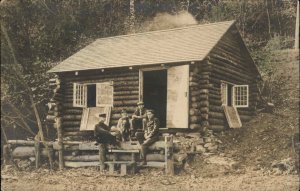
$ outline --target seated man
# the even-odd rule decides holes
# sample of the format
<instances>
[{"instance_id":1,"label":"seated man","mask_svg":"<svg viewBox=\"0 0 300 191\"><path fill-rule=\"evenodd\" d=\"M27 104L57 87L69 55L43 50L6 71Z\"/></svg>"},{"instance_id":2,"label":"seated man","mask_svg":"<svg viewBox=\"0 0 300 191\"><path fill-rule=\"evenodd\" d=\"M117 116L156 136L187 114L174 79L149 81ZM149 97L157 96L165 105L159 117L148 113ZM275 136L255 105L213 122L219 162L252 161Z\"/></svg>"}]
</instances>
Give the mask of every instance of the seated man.
<instances>
[{"instance_id":1,"label":"seated man","mask_svg":"<svg viewBox=\"0 0 300 191\"><path fill-rule=\"evenodd\" d=\"M145 165L146 163L146 156L148 147L154 143L155 142L159 140L159 120L155 117L154 116L154 111L152 110L147 110L146 115L148 116L143 121L144 136L137 136L139 142L141 146L141 155L143 162L142 164Z\"/></svg>"},{"instance_id":2,"label":"seated man","mask_svg":"<svg viewBox=\"0 0 300 191\"><path fill-rule=\"evenodd\" d=\"M146 109L144 107L144 103L142 102L138 102L137 105L137 107L135 111L132 116L131 125L131 137L135 137L136 136L136 132L138 131L142 131L143 125L143 120L146 116Z\"/></svg>"},{"instance_id":3,"label":"seated man","mask_svg":"<svg viewBox=\"0 0 300 191\"><path fill-rule=\"evenodd\" d=\"M96 139L97 143L108 144L116 145L117 144L117 140L118 132L114 131L115 132L110 132L111 130L109 126L108 126L104 123L106 119L106 113L100 113L99 116L99 123L95 125L94 134L94 135ZM112 129L113 131L113 128Z\"/></svg>"},{"instance_id":4,"label":"seated man","mask_svg":"<svg viewBox=\"0 0 300 191\"><path fill-rule=\"evenodd\" d=\"M122 141L129 141L130 132L129 134L130 128L130 124L128 115L126 110L124 108L121 112L121 117L118 121L117 125L117 129L120 131L122 139Z\"/></svg>"}]
</instances>

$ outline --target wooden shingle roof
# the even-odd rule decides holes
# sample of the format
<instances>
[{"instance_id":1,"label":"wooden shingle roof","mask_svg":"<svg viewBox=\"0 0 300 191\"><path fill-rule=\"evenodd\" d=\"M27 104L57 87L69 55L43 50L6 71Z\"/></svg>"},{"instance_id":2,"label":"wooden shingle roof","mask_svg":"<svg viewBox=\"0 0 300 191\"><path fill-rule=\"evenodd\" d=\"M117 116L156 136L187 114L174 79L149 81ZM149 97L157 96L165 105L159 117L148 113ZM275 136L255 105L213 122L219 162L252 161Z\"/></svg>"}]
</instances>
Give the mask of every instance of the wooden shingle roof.
<instances>
[{"instance_id":1,"label":"wooden shingle roof","mask_svg":"<svg viewBox=\"0 0 300 191\"><path fill-rule=\"evenodd\" d=\"M76 71L120 67L137 66L166 63L175 63L189 61L202 61L222 37L234 23L234 21L227 21L223 22L199 25L193 25L187 27L133 34L98 39L89 45L79 51L51 69L49 72L59 72Z\"/></svg>"}]
</instances>

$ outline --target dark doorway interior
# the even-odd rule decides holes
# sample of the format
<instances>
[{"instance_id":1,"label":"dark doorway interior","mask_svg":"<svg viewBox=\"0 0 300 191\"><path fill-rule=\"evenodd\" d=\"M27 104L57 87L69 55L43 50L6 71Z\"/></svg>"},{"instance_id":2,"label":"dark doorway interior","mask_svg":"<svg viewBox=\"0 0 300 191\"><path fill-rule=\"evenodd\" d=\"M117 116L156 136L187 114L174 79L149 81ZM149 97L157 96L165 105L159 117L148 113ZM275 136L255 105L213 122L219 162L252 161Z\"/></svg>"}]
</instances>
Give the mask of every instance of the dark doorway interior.
<instances>
[{"instance_id":1,"label":"dark doorway interior","mask_svg":"<svg viewBox=\"0 0 300 191\"><path fill-rule=\"evenodd\" d=\"M228 106L232 106L232 91L233 85L229 84L227 86L227 104Z\"/></svg>"},{"instance_id":2,"label":"dark doorway interior","mask_svg":"<svg viewBox=\"0 0 300 191\"><path fill-rule=\"evenodd\" d=\"M96 107L96 84L90 84L92 85L87 85L87 107Z\"/></svg>"},{"instance_id":3,"label":"dark doorway interior","mask_svg":"<svg viewBox=\"0 0 300 191\"><path fill-rule=\"evenodd\" d=\"M160 120L161 128L167 127L166 126L166 120L167 88L167 70L156 70L154 71L149 71L143 72L144 79L143 80L144 84L143 89L143 100L145 104L145 108L150 109L154 109L155 111L156 117Z\"/></svg>"}]
</instances>

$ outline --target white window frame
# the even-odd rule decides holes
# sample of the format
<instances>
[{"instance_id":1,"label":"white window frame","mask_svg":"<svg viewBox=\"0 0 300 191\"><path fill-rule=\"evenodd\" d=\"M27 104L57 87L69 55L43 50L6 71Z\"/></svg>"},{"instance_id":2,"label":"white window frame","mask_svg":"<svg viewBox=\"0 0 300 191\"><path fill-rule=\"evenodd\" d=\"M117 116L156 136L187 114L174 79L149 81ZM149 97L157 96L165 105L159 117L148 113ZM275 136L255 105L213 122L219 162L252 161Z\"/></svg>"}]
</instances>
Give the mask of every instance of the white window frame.
<instances>
[{"instance_id":1,"label":"white window frame","mask_svg":"<svg viewBox=\"0 0 300 191\"><path fill-rule=\"evenodd\" d=\"M87 85L95 84L96 86L96 107L113 107L113 91L114 93L113 85L113 81L107 81L109 82L93 83L73 83L73 107L78 107L87 108ZM100 83L101 85L106 84L110 84L108 85L112 86L112 93L111 91L112 99L112 104L98 104L98 90L97 85L98 87Z\"/></svg>"},{"instance_id":2,"label":"white window frame","mask_svg":"<svg viewBox=\"0 0 300 191\"><path fill-rule=\"evenodd\" d=\"M77 83L73 83L73 106L76 107L87 107L87 86L84 84Z\"/></svg>"},{"instance_id":3,"label":"white window frame","mask_svg":"<svg viewBox=\"0 0 300 191\"><path fill-rule=\"evenodd\" d=\"M249 85L234 85L232 88L232 104L234 107L241 108L249 107ZM239 91L242 89L240 88L246 88L246 95L243 95L243 92ZM236 102L244 102L242 101L246 101L246 104L238 103ZM243 97L246 96L246 100L243 100L242 96ZM237 95L239 98L239 100L236 99ZM239 93L239 97L238 95Z\"/></svg>"},{"instance_id":4,"label":"white window frame","mask_svg":"<svg viewBox=\"0 0 300 191\"><path fill-rule=\"evenodd\" d=\"M221 81L221 88L220 86L221 92L221 96L222 106L227 106L228 104L228 94L227 96L228 92L228 83L227 83L223 81Z\"/></svg>"}]
</instances>

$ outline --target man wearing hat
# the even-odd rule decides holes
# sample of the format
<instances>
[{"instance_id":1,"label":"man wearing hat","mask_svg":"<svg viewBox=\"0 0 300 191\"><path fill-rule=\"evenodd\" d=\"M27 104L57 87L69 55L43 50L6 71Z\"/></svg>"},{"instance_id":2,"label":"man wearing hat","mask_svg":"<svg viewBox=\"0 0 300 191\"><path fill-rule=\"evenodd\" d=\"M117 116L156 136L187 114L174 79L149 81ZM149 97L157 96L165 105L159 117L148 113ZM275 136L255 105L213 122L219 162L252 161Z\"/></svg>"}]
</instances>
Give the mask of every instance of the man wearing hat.
<instances>
[{"instance_id":1,"label":"man wearing hat","mask_svg":"<svg viewBox=\"0 0 300 191\"><path fill-rule=\"evenodd\" d=\"M128 115L126 110L124 108L121 112L121 117L118 121L117 125L117 129L120 131L122 138L123 141L129 141L130 131L129 133L130 129L130 123Z\"/></svg>"},{"instance_id":2,"label":"man wearing hat","mask_svg":"<svg viewBox=\"0 0 300 191\"><path fill-rule=\"evenodd\" d=\"M137 107L135 111L132 116L131 125L131 137L134 137L136 132L139 130L141 131L143 126L143 120L146 116L146 109L144 107L144 102L141 101L137 103Z\"/></svg>"},{"instance_id":3,"label":"man wearing hat","mask_svg":"<svg viewBox=\"0 0 300 191\"><path fill-rule=\"evenodd\" d=\"M143 164L144 166L147 162L146 161L146 157L147 151L150 145L159 140L159 130L160 124L158 118L157 119L154 115L154 110L149 109L149 110L146 111L146 117L143 121L144 136L142 137L139 136L137 137L139 142L141 146L141 157L143 161L142 165Z\"/></svg>"},{"instance_id":4,"label":"man wearing hat","mask_svg":"<svg viewBox=\"0 0 300 191\"><path fill-rule=\"evenodd\" d=\"M116 136L112 135L110 131L111 130L109 126L108 126L104 123L106 119L106 113L100 113L99 116L99 123L95 125L94 134L94 135L96 139L97 143L107 144L111 144L116 145L117 141Z\"/></svg>"}]
</instances>

